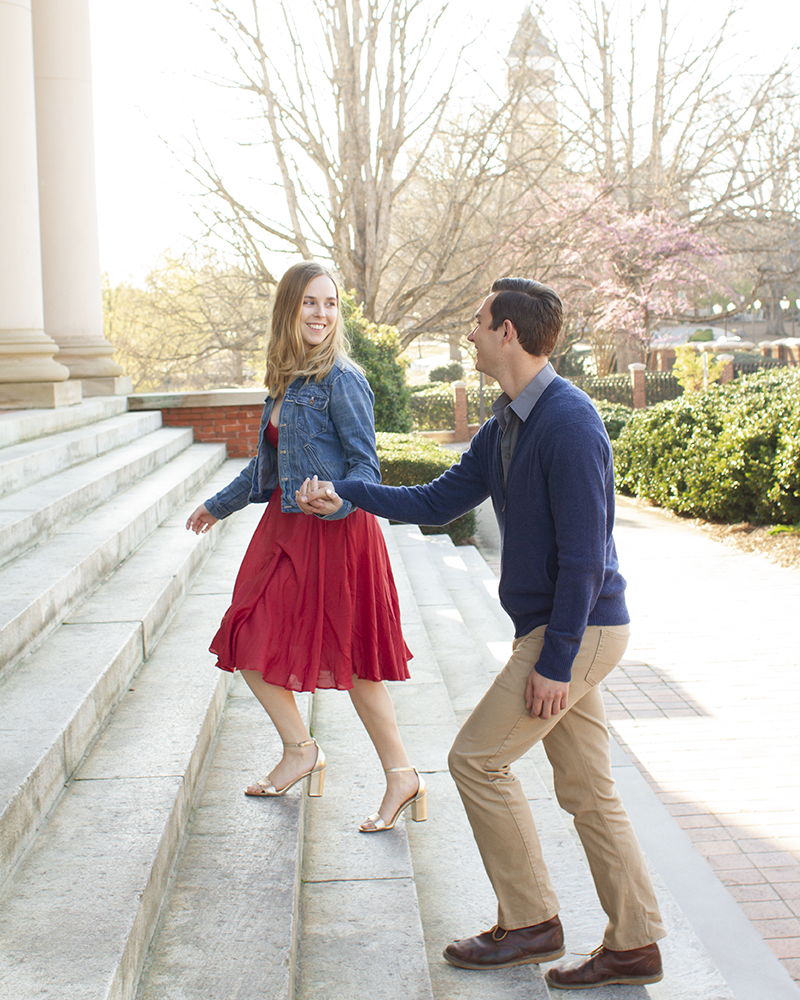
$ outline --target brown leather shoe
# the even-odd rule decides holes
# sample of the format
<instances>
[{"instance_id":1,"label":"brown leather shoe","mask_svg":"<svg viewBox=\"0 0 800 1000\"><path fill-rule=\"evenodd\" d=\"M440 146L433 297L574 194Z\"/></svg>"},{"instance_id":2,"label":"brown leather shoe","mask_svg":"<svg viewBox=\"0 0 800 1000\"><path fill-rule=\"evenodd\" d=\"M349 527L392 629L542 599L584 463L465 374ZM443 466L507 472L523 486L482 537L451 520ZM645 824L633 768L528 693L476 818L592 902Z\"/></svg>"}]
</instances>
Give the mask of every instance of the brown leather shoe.
<instances>
[{"instance_id":1,"label":"brown leather shoe","mask_svg":"<svg viewBox=\"0 0 800 1000\"><path fill-rule=\"evenodd\" d=\"M614 951L602 946L593 951L587 960L562 967L555 967L547 971L545 979L549 985L562 989L585 989L612 984L631 985L645 985L660 981L663 977L661 958L658 946L654 943L640 948L622 951Z\"/></svg>"},{"instance_id":2,"label":"brown leather shoe","mask_svg":"<svg viewBox=\"0 0 800 1000\"><path fill-rule=\"evenodd\" d=\"M454 942L446 947L443 953L446 960L452 964L462 968L479 970L504 968L523 964L547 962L561 957L564 953L562 924L556 915L549 920L524 928L505 930L497 925L490 931Z\"/></svg>"}]
</instances>

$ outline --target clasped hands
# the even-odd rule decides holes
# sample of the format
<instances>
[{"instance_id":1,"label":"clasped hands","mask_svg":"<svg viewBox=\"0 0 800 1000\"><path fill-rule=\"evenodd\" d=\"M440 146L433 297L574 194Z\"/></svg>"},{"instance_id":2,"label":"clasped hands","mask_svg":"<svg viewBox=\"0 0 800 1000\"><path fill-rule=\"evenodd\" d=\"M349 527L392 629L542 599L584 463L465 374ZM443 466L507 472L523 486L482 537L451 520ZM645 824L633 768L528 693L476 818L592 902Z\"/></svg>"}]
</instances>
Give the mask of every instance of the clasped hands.
<instances>
[{"instance_id":1,"label":"clasped hands","mask_svg":"<svg viewBox=\"0 0 800 1000\"><path fill-rule=\"evenodd\" d=\"M319 481L316 475L312 479L306 478L299 490L296 490L296 502L304 514L326 515L334 513L342 507L342 500L334 490L332 482L326 481Z\"/></svg>"}]
</instances>

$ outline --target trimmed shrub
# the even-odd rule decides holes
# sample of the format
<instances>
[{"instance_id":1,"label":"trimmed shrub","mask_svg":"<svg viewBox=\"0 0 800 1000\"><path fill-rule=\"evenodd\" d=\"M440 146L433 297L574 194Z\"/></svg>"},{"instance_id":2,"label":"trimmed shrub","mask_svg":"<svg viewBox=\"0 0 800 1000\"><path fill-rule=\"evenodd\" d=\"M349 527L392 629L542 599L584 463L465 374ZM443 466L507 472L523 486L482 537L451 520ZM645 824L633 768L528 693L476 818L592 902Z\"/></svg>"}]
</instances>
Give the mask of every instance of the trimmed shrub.
<instances>
[{"instance_id":1,"label":"trimmed shrub","mask_svg":"<svg viewBox=\"0 0 800 1000\"><path fill-rule=\"evenodd\" d=\"M412 389L410 406L414 430L452 430L454 426L454 390L450 384L437 383ZM466 390L467 396L467 419L470 424L478 424L480 417L480 388L476 386L468 386ZM486 418L492 417L491 406L493 402L502 391L498 384L490 387L484 387L484 405Z\"/></svg>"},{"instance_id":2,"label":"trimmed shrub","mask_svg":"<svg viewBox=\"0 0 800 1000\"><path fill-rule=\"evenodd\" d=\"M595 400L603 399L611 402L632 405L632 388L630 374L613 374L601 377L590 376L582 377L569 377L571 381ZM670 372L645 371L646 393L648 404L676 398L682 394L682 390L675 376Z\"/></svg>"},{"instance_id":3,"label":"trimmed shrub","mask_svg":"<svg viewBox=\"0 0 800 1000\"><path fill-rule=\"evenodd\" d=\"M756 523L793 524L800 522L800 372L787 368L758 372L722 386L712 386L706 393L689 395L633 413L616 442L615 454L618 488L677 512L730 523L745 521Z\"/></svg>"},{"instance_id":4,"label":"trimmed shrub","mask_svg":"<svg viewBox=\"0 0 800 1000\"><path fill-rule=\"evenodd\" d=\"M616 440L627 423L634 411L631 407L621 403L615 403L604 400L592 400L602 419L610 440Z\"/></svg>"},{"instance_id":5,"label":"trimmed shrub","mask_svg":"<svg viewBox=\"0 0 800 1000\"><path fill-rule=\"evenodd\" d=\"M464 375L464 369L462 364L456 360L448 364L434 368L429 371L429 382L443 382L450 383L462 379Z\"/></svg>"},{"instance_id":6,"label":"trimmed shrub","mask_svg":"<svg viewBox=\"0 0 800 1000\"><path fill-rule=\"evenodd\" d=\"M393 327L376 325L365 318L361 310L348 295L343 297L345 325L351 348L351 356L363 369L375 397L374 410L376 430L402 433L410 431L412 422L409 405L410 391L406 384L405 363L398 358L402 350L397 332Z\"/></svg>"},{"instance_id":7,"label":"trimmed shrub","mask_svg":"<svg viewBox=\"0 0 800 1000\"><path fill-rule=\"evenodd\" d=\"M418 436L392 433L377 433L377 452L381 465L382 483L392 486L411 486L431 482L453 465L456 454L434 442ZM474 511L470 511L444 526L419 526L424 534L448 533L456 544L468 543L475 534L476 516Z\"/></svg>"},{"instance_id":8,"label":"trimmed shrub","mask_svg":"<svg viewBox=\"0 0 800 1000\"><path fill-rule=\"evenodd\" d=\"M449 385L444 387L432 385L413 390L411 397L411 411L413 415L414 428L418 430L452 430L454 426L454 413L453 390ZM623 403L593 398L592 401L599 412L611 440L615 440L633 411L631 407ZM476 387L467 387L468 420L469 424L478 424L480 419L480 389ZM491 405L503 390L497 385L484 388L484 404L486 420L492 416Z\"/></svg>"},{"instance_id":9,"label":"trimmed shrub","mask_svg":"<svg viewBox=\"0 0 800 1000\"><path fill-rule=\"evenodd\" d=\"M413 428L417 430L431 430L454 429L454 407L453 390L450 384L437 383L413 389L410 400L410 409Z\"/></svg>"}]
</instances>

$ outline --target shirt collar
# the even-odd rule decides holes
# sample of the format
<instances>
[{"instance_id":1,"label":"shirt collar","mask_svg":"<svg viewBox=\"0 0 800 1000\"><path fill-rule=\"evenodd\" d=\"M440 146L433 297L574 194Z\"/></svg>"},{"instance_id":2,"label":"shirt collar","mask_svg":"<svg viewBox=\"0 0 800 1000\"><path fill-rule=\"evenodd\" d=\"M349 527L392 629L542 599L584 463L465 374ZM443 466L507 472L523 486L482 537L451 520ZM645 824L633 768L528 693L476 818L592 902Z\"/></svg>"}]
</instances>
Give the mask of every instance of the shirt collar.
<instances>
[{"instance_id":1,"label":"shirt collar","mask_svg":"<svg viewBox=\"0 0 800 1000\"><path fill-rule=\"evenodd\" d=\"M545 366L528 384L513 401L504 391L492 404L492 412L504 431L508 418L507 410L511 409L523 423L528 417L545 390L556 377L556 373L549 361Z\"/></svg>"}]
</instances>

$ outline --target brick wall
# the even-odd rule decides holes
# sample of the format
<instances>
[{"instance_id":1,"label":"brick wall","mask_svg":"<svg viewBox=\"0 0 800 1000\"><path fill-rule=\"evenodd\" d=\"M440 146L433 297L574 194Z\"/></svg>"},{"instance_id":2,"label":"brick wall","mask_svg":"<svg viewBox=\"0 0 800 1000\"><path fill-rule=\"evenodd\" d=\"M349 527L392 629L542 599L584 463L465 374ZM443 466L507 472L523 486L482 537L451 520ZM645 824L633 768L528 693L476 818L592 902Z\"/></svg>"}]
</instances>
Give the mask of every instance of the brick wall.
<instances>
[{"instance_id":1,"label":"brick wall","mask_svg":"<svg viewBox=\"0 0 800 1000\"><path fill-rule=\"evenodd\" d=\"M263 405L252 406L223 406L168 408L162 409L162 421L165 426L188 426L193 428L195 442L226 442L228 457L251 457L255 454L261 415L263 410Z\"/></svg>"},{"instance_id":2,"label":"brick wall","mask_svg":"<svg viewBox=\"0 0 800 1000\"><path fill-rule=\"evenodd\" d=\"M265 389L239 389L186 393L157 393L135 394L128 397L128 410L161 410L163 426L193 427L195 442L226 442L228 457L250 459L256 452L260 420L264 405Z\"/></svg>"}]
</instances>

